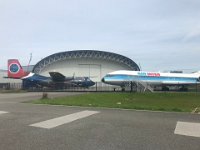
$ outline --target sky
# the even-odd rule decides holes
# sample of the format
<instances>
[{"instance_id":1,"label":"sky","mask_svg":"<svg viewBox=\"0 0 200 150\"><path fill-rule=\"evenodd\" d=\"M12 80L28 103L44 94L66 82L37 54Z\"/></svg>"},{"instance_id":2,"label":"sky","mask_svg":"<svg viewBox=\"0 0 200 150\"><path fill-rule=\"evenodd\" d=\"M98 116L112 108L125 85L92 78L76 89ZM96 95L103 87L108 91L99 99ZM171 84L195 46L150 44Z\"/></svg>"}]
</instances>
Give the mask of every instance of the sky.
<instances>
[{"instance_id":1,"label":"sky","mask_svg":"<svg viewBox=\"0 0 200 150\"><path fill-rule=\"evenodd\" d=\"M7 59L18 58L22 65L28 65L30 55L32 52L32 59L31 64L33 65L42 59L52 54L59 52L75 50L98 50L112 52L120 54L130 58L141 66L141 70L157 71L182 70L186 72L190 72L200 70L200 0L0 0L0 69L7 69Z\"/></svg>"}]
</instances>

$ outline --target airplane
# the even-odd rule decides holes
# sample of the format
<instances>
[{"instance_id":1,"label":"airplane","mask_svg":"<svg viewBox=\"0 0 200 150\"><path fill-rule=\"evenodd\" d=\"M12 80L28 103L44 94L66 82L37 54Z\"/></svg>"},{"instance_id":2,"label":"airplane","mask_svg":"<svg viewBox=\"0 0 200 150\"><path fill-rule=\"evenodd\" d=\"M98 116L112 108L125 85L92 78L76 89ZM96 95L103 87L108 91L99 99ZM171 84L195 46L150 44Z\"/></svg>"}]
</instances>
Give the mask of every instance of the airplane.
<instances>
[{"instance_id":1,"label":"airplane","mask_svg":"<svg viewBox=\"0 0 200 150\"><path fill-rule=\"evenodd\" d=\"M75 76L70 77L66 77L62 74L58 72L49 72L50 77L40 75L32 72L25 72L21 65L17 59L9 59L8 62L8 73L7 71L8 76L6 78L20 79L23 80L24 86L27 87L49 87L56 88L75 87L81 87L88 88L91 86L95 85L95 81L94 83L89 77L73 77Z\"/></svg>"},{"instance_id":2,"label":"airplane","mask_svg":"<svg viewBox=\"0 0 200 150\"><path fill-rule=\"evenodd\" d=\"M187 86L191 85L195 85L200 84L200 72L184 74L185 73L167 73L153 72L139 71L119 70L120 71L115 71L107 74L107 75L102 78L102 82L106 83L107 84L120 86L123 88L130 82L135 84L140 83L145 83L154 87L155 88L158 86L162 87L162 90L164 90L168 91L170 86L176 86L180 89L178 90L187 90Z\"/></svg>"}]
</instances>

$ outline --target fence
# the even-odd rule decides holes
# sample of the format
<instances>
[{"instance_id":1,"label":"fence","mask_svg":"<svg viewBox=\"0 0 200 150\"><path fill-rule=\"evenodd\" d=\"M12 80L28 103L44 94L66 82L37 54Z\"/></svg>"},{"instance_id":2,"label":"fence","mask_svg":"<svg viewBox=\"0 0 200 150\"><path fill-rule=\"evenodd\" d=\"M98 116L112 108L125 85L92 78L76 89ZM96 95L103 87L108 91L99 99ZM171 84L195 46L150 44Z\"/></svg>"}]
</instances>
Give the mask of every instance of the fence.
<instances>
[{"instance_id":1,"label":"fence","mask_svg":"<svg viewBox=\"0 0 200 150\"><path fill-rule=\"evenodd\" d=\"M24 90L31 91L50 91L67 92L103 92L122 91L121 87L117 86L113 86L105 84L101 82L95 82L97 83L93 86L87 88L85 87L80 87L71 85L63 87L57 88L59 87L47 87L43 88L37 87L32 87Z\"/></svg>"},{"instance_id":2,"label":"fence","mask_svg":"<svg viewBox=\"0 0 200 150\"><path fill-rule=\"evenodd\" d=\"M3 90L9 90L18 89L22 89L22 83L0 83L0 89Z\"/></svg>"},{"instance_id":3,"label":"fence","mask_svg":"<svg viewBox=\"0 0 200 150\"><path fill-rule=\"evenodd\" d=\"M68 92L119 92L123 91L140 92L148 91L149 87L149 85L145 86L142 84L135 84L127 83L125 87L123 88L122 88L119 86L114 86L102 83L103 82L96 82L96 84L94 86L87 88L70 85L68 86L57 88L59 87L42 87L44 88L38 87L34 87L36 86L30 87L32 86L28 87L29 88L23 86L23 83L0 83L0 90L11 90L22 89L31 92L49 91ZM200 84L198 84L194 85L188 86L187 91L190 92L200 92ZM173 87L169 89L171 90L169 91L180 91L180 89ZM162 91L162 87L153 88L151 87L155 91ZM149 91L151 91L150 89Z\"/></svg>"}]
</instances>

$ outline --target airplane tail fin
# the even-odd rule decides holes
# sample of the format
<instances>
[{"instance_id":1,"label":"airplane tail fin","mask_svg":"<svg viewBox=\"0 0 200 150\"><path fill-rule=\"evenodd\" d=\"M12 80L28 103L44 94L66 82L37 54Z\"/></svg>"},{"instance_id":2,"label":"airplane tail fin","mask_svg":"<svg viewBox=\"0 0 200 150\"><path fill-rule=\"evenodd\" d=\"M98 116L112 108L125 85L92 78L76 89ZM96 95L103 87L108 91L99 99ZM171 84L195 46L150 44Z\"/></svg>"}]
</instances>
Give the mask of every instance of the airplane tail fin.
<instances>
[{"instance_id":1,"label":"airplane tail fin","mask_svg":"<svg viewBox=\"0 0 200 150\"><path fill-rule=\"evenodd\" d=\"M21 65L17 59L9 59L8 62L8 68L7 75L8 73L8 78L20 79L28 74L28 73L24 71Z\"/></svg>"}]
</instances>

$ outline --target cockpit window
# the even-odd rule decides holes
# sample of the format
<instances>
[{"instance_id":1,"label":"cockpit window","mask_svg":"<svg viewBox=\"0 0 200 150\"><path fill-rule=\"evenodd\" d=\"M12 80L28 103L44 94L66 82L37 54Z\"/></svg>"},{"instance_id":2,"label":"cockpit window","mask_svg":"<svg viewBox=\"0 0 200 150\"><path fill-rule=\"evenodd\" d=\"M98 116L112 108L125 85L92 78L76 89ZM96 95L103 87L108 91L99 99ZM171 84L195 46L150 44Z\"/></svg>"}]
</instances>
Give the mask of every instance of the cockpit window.
<instances>
[{"instance_id":1,"label":"cockpit window","mask_svg":"<svg viewBox=\"0 0 200 150\"><path fill-rule=\"evenodd\" d=\"M107 77L112 77L114 76L109 74L107 75L105 76Z\"/></svg>"}]
</instances>

